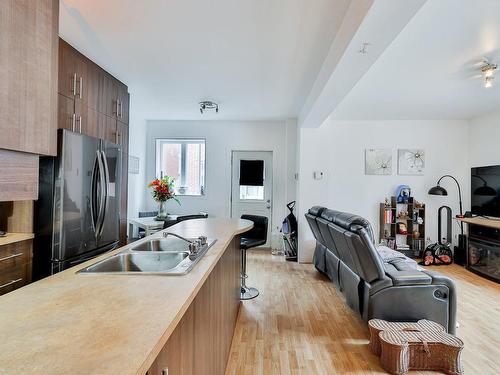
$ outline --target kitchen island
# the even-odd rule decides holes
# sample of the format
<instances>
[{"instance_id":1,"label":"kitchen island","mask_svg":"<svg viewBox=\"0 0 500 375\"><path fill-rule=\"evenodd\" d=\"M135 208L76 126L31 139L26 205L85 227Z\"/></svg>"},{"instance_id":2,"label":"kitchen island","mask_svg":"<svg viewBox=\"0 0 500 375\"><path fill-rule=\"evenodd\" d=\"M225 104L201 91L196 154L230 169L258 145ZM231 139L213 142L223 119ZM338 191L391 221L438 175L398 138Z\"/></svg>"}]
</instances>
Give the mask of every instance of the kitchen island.
<instances>
[{"instance_id":1,"label":"kitchen island","mask_svg":"<svg viewBox=\"0 0 500 375\"><path fill-rule=\"evenodd\" d=\"M179 276L76 274L78 270L130 247L129 245L0 297L0 374L67 374L174 375L178 373L209 374L222 374L226 364L239 306L239 274L240 264L239 235L252 227L252 222L236 219L206 219L181 222L167 230L185 237L207 236L218 240L188 274ZM161 231L141 241L162 236Z\"/></svg>"}]
</instances>

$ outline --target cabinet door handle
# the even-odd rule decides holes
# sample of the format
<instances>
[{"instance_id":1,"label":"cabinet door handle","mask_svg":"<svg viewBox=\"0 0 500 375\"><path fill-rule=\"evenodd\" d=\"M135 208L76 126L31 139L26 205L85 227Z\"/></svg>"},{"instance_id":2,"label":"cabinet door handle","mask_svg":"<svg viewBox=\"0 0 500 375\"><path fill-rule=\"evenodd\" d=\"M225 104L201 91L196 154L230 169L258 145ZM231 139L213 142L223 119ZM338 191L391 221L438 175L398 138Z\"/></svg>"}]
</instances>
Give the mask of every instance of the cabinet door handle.
<instances>
[{"instance_id":1,"label":"cabinet door handle","mask_svg":"<svg viewBox=\"0 0 500 375\"><path fill-rule=\"evenodd\" d=\"M20 279L11 280L11 281L6 283L2 285L0 285L0 289L4 288L19 282L22 281L22 278L18 278Z\"/></svg>"},{"instance_id":2,"label":"cabinet door handle","mask_svg":"<svg viewBox=\"0 0 500 375\"><path fill-rule=\"evenodd\" d=\"M73 96L76 96L77 92L76 93L77 79L77 75L78 74L74 73L73 78L73 86L72 90L73 92Z\"/></svg>"},{"instance_id":3,"label":"cabinet door handle","mask_svg":"<svg viewBox=\"0 0 500 375\"><path fill-rule=\"evenodd\" d=\"M79 129L79 133L82 133L82 118L80 115L78 118Z\"/></svg>"},{"instance_id":4,"label":"cabinet door handle","mask_svg":"<svg viewBox=\"0 0 500 375\"><path fill-rule=\"evenodd\" d=\"M18 254L13 254L9 256L1 258L0 257L0 262L15 258L23 255L23 253L16 253Z\"/></svg>"},{"instance_id":5,"label":"cabinet door handle","mask_svg":"<svg viewBox=\"0 0 500 375\"><path fill-rule=\"evenodd\" d=\"M119 117L122 118L123 116L123 103L120 99L119 104L120 102L119 106L120 112Z\"/></svg>"},{"instance_id":6,"label":"cabinet door handle","mask_svg":"<svg viewBox=\"0 0 500 375\"><path fill-rule=\"evenodd\" d=\"M83 83L83 79L81 76L79 79L79 98L82 99L82 95Z\"/></svg>"},{"instance_id":7,"label":"cabinet door handle","mask_svg":"<svg viewBox=\"0 0 500 375\"><path fill-rule=\"evenodd\" d=\"M76 115L77 114L73 113L72 118L72 131L75 132L76 124Z\"/></svg>"},{"instance_id":8,"label":"cabinet door handle","mask_svg":"<svg viewBox=\"0 0 500 375\"><path fill-rule=\"evenodd\" d=\"M118 108L119 102L120 101L116 100L115 105L115 113L118 118Z\"/></svg>"},{"instance_id":9,"label":"cabinet door handle","mask_svg":"<svg viewBox=\"0 0 500 375\"><path fill-rule=\"evenodd\" d=\"M115 134L115 143L118 144L119 144L119 139L120 133L117 131Z\"/></svg>"}]
</instances>

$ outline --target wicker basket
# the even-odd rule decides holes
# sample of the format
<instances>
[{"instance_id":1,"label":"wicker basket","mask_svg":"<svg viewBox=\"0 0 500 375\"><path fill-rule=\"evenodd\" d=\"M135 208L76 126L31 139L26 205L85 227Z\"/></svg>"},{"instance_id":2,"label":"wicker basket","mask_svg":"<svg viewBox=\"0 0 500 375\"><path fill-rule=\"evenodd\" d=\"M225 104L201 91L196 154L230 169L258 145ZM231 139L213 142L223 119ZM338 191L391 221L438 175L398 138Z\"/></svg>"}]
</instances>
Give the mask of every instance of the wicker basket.
<instances>
[{"instance_id":1,"label":"wicker basket","mask_svg":"<svg viewBox=\"0 0 500 375\"><path fill-rule=\"evenodd\" d=\"M373 353L380 356L381 350L379 335L381 331L417 331L422 332L426 331L439 332L446 332L445 327L444 327L438 323L428 320L420 320L416 323L406 322L390 322L379 319L371 319L368 323L370 334L370 347Z\"/></svg>"},{"instance_id":2,"label":"wicker basket","mask_svg":"<svg viewBox=\"0 0 500 375\"><path fill-rule=\"evenodd\" d=\"M384 331L379 334L381 345L381 366L388 372L392 374L406 374L411 370L421 370L440 371L448 374L459 375L463 374L463 369L461 365L461 354L463 347L463 341L452 335L442 332L390 331Z\"/></svg>"}]
</instances>

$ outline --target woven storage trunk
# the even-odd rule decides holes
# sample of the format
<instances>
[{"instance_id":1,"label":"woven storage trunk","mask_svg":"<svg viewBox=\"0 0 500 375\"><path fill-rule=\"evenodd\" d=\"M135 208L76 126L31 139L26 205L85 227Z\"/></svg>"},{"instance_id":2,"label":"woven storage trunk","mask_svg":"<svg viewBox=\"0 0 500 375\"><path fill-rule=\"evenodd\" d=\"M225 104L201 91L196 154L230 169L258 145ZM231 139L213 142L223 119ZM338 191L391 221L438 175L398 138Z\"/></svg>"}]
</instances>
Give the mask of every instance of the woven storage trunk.
<instances>
[{"instance_id":1,"label":"woven storage trunk","mask_svg":"<svg viewBox=\"0 0 500 375\"><path fill-rule=\"evenodd\" d=\"M426 331L437 332L446 332L445 327L438 323L428 320L420 320L417 322L390 322L380 319L371 319L368 323L370 334L370 347L373 353L380 356L381 350L379 335L381 331L415 331L422 332Z\"/></svg>"},{"instance_id":2,"label":"woven storage trunk","mask_svg":"<svg viewBox=\"0 0 500 375\"><path fill-rule=\"evenodd\" d=\"M452 335L442 332L387 331L380 332L381 352L381 364L384 369L392 374L406 374L411 370L423 370L440 371L448 374L459 375L463 374L463 369L461 365L461 354L463 347L463 341Z\"/></svg>"}]
</instances>

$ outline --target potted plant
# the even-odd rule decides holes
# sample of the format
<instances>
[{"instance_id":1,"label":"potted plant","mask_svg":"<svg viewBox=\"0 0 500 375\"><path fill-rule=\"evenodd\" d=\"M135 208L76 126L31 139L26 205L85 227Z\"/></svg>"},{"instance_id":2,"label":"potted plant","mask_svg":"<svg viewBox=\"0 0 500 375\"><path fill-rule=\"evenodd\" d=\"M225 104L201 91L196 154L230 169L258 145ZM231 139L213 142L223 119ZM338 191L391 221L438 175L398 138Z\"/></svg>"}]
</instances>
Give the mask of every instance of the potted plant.
<instances>
[{"instance_id":1,"label":"potted plant","mask_svg":"<svg viewBox=\"0 0 500 375\"><path fill-rule=\"evenodd\" d=\"M152 188L152 196L155 201L159 204L158 214L156 218L159 220L164 220L167 218L166 203L169 200L174 199L179 205L180 203L179 199L176 196L174 189L174 183L175 179L169 176L165 176L160 179L155 178L153 181L148 184L148 188Z\"/></svg>"}]
</instances>

